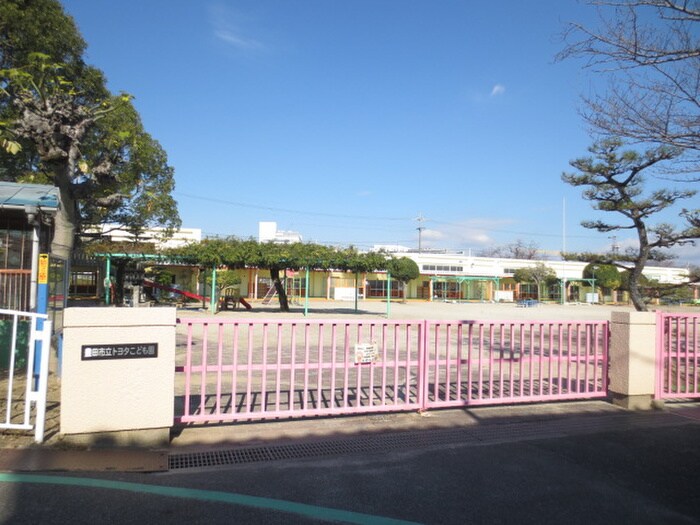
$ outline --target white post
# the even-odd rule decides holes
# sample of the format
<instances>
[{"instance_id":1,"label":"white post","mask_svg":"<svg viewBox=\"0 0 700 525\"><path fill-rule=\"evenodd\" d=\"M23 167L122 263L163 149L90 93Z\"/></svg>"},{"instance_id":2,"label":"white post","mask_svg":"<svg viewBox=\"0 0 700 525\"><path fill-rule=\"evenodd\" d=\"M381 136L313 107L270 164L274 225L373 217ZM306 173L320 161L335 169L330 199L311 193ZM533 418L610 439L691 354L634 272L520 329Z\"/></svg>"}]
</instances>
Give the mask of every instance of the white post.
<instances>
[{"instance_id":1,"label":"white post","mask_svg":"<svg viewBox=\"0 0 700 525\"><path fill-rule=\"evenodd\" d=\"M39 379L36 392L34 394L34 398L36 410L35 433L35 443L42 443L44 438L46 410L46 402L48 386L50 346L52 329L52 323L48 320L44 320L42 331L40 335L41 350Z\"/></svg>"}]
</instances>

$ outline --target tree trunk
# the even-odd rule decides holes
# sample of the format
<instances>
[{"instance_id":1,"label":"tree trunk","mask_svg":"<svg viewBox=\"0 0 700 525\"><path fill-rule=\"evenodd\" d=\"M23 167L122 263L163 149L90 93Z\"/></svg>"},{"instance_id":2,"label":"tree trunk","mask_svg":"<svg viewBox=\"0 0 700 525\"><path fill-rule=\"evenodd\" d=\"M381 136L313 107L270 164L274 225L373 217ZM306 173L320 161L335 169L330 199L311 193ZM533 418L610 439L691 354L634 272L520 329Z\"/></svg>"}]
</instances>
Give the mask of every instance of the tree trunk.
<instances>
[{"instance_id":1,"label":"tree trunk","mask_svg":"<svg viewBox=\"0 0 700 525\"><path fill-rule=\"evenodd\" d=\"M636 265L630 272L629 284L630 292L630 298L635 309L639 312L647 312L647 306L642 296L642 292L639 288L639 277L641 276L643 267L639 267L639 271Z\"/></svg>"},{"instance_id":2,"label":"tree trunk","mask_svg":"<svg viewBox=\"0 0 700 525\"><path fill-rule=\"evenodd\" d=\"M279 303L280 307L280 311L285 312L289 312L290 310L287 296L286 291L281 281L279 268L270 268L270 275L278 295Z\"/></svg>"},{"instance_id":3,"label":"tree trunk","mask_svg":"<svg viewBox=\"0 0 700 525\"><path fill-rule=\"evenodd\" d=\"M75 240L77 219L77 215L76 204L72 194L69 173L71 168L69 161L65 161L54 167L54 183L59 189L61 203L54 220L54 233L51 245L51 254L62 259L69 261L72 253Z\"/></svg>"},{"instance_id":4,"label":"tree trunk","mask_svg":"<svg viewBox=\"0 0 700 525\"><path fill-rule=\"evenodd\" d=\"M639 287L639 281L642 275L643 270L648 260L650 250L646 228L644 224L640 219L634 220L640 245L639 248L639 254L634 263L634 267L630 270L629 277L629 288L630 298L636 310L642 312L648 311Z\"/></svg>"},{"instance_id":5,"label":"tree trunk","mask_svg":"<svg viewBox=\"0 0 700 525\"><path fill-rule=\"evenodd\" d=\"M114 262L116 269L115 276L114 293L113 304L119 306L123 306L124 300L124 284L126 269L129 260L123 260L121 259Z\"/></svg>"}]
</instances>

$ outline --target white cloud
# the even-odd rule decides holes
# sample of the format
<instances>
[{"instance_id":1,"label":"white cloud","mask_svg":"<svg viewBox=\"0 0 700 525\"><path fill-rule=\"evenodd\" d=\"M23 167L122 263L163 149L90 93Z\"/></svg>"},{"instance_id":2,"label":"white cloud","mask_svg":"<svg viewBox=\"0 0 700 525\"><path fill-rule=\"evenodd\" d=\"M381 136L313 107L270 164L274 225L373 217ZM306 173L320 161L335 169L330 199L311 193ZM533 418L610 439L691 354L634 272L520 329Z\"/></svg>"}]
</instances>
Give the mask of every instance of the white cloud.
<instances>
[{"instance_id":1,"label":"white cloud","mask_svg":"<svg viewBox=\"0 0 700 525\"><path fill-rule=\"evenodd\" d=\"M230 46L239 50L248 51L262 50L266 46L260 41L247 35L245 30L241 26L244 17L227 6L220 3L216 3L209 6L209 21L213 31L214 36L220 41Z\"/></svg>"},{"instance_id":2,"label":"white cloud","mask_svg":"<svg viewBox=\"0 0 700 525\"><path fill-rule=\"evenodd\" d=\"M214 33L218 39L239 49L249 50L262 49L264 46L259 42L253 39L243 37L236 34L230 30L222 29L217 29Z\"/></svg>"},{"instance_id":3,"label":"white cloud","mask_svg":"<svg viewBox=\"0 0 700 525\"><path fill-rule=\"evenodd\" d=\"M421 233L422 239L429 240L442 240L447 236L443 232L436 230L425 228Z\"/></svg>"},{"instance_id":4,"label":"white cloud","mask_svg":"<svg viewBox=\"0 0 700 525\"><path fill-rule=\"evenodd\" d=\"M426 247L437 248L463 249L472 248L477 249L492 245L498 244L492 235L493 230L494 232L507 227L513 221L506 219L475 218L454 223L440 225L440 230L425 229L422 233L423 240L427 242ZM450 246L444 246L444 241L448 242Z\"/></svg>"},{"instance_id":5,"label":"white cloud","mask_svg":"<svg viewBox=\"0 0 700 525\"><path fill-rule=\"evenodd\" d=\"M497 85L494 85L490 93L491 97L502 95L505 93L506 89L504 85L500 84L495 84Z\"/></svg>"}]
</instances>

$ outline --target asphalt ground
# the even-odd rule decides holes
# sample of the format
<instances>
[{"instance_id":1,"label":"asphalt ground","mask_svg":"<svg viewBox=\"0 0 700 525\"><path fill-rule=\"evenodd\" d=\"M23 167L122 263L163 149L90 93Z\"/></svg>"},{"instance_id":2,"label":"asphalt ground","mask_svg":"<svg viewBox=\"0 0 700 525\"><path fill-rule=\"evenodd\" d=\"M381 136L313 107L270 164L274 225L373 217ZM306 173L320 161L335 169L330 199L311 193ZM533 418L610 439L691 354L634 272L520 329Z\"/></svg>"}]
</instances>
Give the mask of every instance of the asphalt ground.
<instances>
[{"instance_id":1,"label":"asphalt ground","mask_svg":"<svg viewBox=\"0 0 700 525\"><path fill-rule=\"evenodd\" d=\"M700 523L700 406L696 404L667 405L665 409L648 412L627 412L601 401L440 412L436 418L411 414L393 421L371 421L373 417L335 418L332 426L309 421L305 429L283 430L283 422L265 432L248 427L248 437L207 439L205 428L182 433L166 452L171 460L170 467L151 472L120 471L115 450L89 450L93 462L103 453L114 456L97 471L44 471L38 463L34 469L6 469L0 476L0 523L270 523L419 523L442 524L489 523ZM269 454L238 454L244 459L191 464L172 462L190 456L216 458L233 451L246 452L263 450ZM79 467L82 459L73 456L71 460ZM239 433L228 426L230 436ZM124 459L134 451L124 450Z\"/></svg>"}]
</instances>

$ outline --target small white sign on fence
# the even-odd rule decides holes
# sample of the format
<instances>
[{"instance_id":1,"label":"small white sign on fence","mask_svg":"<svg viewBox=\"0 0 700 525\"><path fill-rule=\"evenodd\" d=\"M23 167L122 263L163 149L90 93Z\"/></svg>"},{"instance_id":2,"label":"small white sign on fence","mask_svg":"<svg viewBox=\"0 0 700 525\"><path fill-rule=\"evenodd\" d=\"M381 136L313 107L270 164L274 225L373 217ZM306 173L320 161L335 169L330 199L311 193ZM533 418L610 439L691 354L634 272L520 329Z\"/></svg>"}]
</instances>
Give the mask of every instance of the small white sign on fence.
<instances>
[{"instance_id":1,"label":"small white sign on fence","mask_svg":"<svg viewBox=\"0 0 700 525\"><path fill-rule=\"evenodd\" d=\"M378 348L376 343L363 343L355 345L355 364L365 364L374 363L378 360L379 356Z\"/></svg>"}]
</instances>

